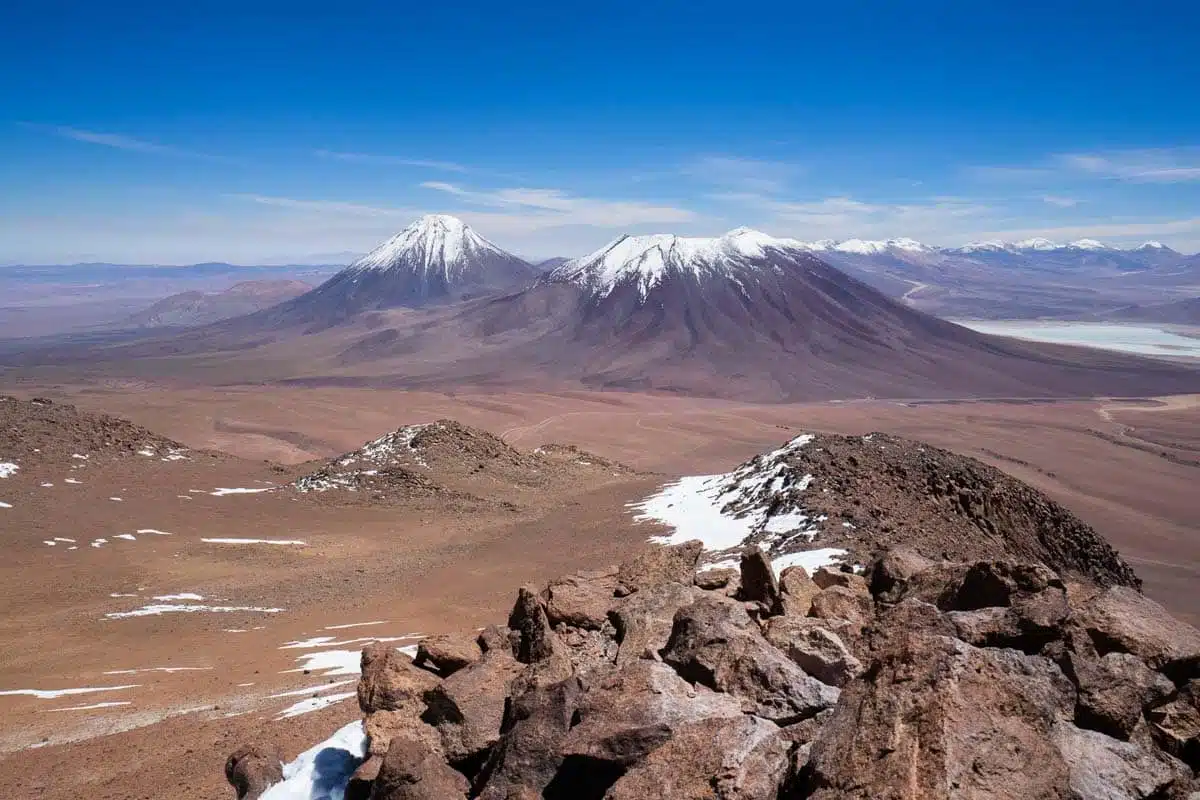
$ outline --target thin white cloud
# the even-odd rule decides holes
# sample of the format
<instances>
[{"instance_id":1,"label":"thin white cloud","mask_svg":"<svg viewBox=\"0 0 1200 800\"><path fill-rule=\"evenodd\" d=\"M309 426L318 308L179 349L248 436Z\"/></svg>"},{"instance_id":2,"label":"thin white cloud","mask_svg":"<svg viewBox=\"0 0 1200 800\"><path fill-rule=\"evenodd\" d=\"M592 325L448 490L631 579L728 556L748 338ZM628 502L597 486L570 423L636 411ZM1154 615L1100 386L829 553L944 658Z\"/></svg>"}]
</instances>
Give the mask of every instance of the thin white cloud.
<instances>
[{"instance_id":1,"label":"thin white cloud","mask_svg":"<svg viewBox=\"0 0 1200 800\"><path fill-rule=\"evenodd\" d=\"M454 162L352 152L344 152L324 150L316 150L314 154L321 158L344 162L389 165L431 169L465 174L475 171L473 168Z\"/></svg>"},{"instance_id":2,"label":"thin white cloud","mask_svg":"<svg viewBox=\"0 0 1200 800\"><path fill-rule=\"evenodd\" d=\"M804 169L799 165L790 163L724 155L707 155L699 158L683 166L679 171L683 175L706 182L714 186L727 188L733 191L738 191L773 194L784 191L791 180L803 173Z\"/></svg>"},{"instance_id":3,"label":"thin white cloud","mask_svg":"<svg viewBox=\"0 0 1200 800\"><path fill-rule=\"evenodd\" d=\"M1174 183L1200 181L1200 148L1167 148L1160 149L1126 150L1095 153L1079 153L1059 155L1057 160L1068 170L1094 176L1133 182L1150 183Z\"/></svg>"},{"instance_id":4,"label":"thin white cloud","mask_svg":"<svg viewBox=\"0 0 1200 800\"><path fill-rule=\"evenodd\" d=\"M228 197L250 201L258 204L307 211L346 215L372 217L402 217L411 216L415 213L412 209L379 207L339 201L310 200L251 194L229 194Z\"/></svg>"},{"instance_id":5,"label":"thin white cloud","mask_svg":"<svg viewBox=\"0 0 1200 800\"><path fill-rule=\"evenodd\" d=\"M895 203L866 202L847 196L834 196L811 201L786 201L767 196L750 193L725 193L709 197L743 206L742 215L753 214L762 220L761 224L776 230L784 230L795 237L809 239L870 237L879 238L905 236L926 239L936 242L992 212L991 207L966 198L952 197L932 197L914 201Z\"/></svg>"},{"instance_id":6,"label":"thin white cloud","mask_svg":"<svg viewBox=\"0 0 1200 800\"><path fill-rule=\"evenodd\" d=\"M1053 227L1032 227L982 232L978 238L1019 239L1041 237L1056 240L1082 238L1112 239L1133 238L1152 236L1188 236L1200 234L1200 217L1176 219L1111 221L1103 220L1082 221L1078 223Z\"/></svg>"},{"instance_id":7,"label":"thin white cloud","mask_svg":"<svg viewBox=\"0 0 1200 800\"><path fill-rule=\"evenodd\" d=\"M59 137L90 144L121 150L159 155L212 160L223 160L222 157L158 143L122 134L100 132L64 126L25 124L30 128L43 131Z\"/></svg>"},{"instance_id":8,"label":"thin white cloud","mask_svg":"<svg viewBox=\"0 0 1200 800\"><path fill-rule=\"evenodd\" d=\"M1200 147L1129 149L1094 152L1061 153L1047 157L1032 165L994 166L974 166L965 168L964 172L968 177L993 182L1039 182L1047 185L1053 182L1076 181L1087 179L1107 179L1138 183L1177 183L1200 181Z\"/></svg>"},{"instance_id":9,"label":"thin white cloud","mask_svg":"<svg viewBox=\"0 0 1200 800\"><path fill-rule=\"evenodd\" d=\"M491 190L475 190L444 182L426 181L420 187L449 195L470 205L501 209L506 213L483 212L487 218L504 227L527 230L576 225L606 228L619 228L648 224L667 224L691 222L699 218L696 213L688 209L636 201L619 201L575 196L558 189L520 187Z\"/></svg>"},{"instance_id":10,"label":"thin white cloud","mask_svg":"<svg viewBox=\"0 0 1200 800\"><path fill-rule=\"evenodd\" d=\"M1069 208L1077 206L1080 201L1076 198L1058 195L1043 195L1040 199L1046 204L1061 208Z\"/></svg>"}]
</instances>

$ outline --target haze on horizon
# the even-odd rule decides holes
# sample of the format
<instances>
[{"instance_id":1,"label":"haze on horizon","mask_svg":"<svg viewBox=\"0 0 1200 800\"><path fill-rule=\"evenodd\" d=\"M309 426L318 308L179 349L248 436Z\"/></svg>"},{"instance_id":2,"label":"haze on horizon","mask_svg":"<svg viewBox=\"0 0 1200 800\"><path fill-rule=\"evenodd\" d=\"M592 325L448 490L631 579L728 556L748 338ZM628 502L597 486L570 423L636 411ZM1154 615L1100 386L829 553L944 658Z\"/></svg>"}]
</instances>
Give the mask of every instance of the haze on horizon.
<instances>
[{"instance_id":1,"label":"haze on horizon","mask_svg":"<svg viewBox=\"0 0 1200 800\"><path fill-rule=\"evenodd\" d=\"M983 239L1094 239L1125 247L1153 239L1190 253L1200 247L1200 108L1182 101L1200 80L1187 20L1198 12L1132 13L1125 3L1095 3L1082 12L1068 4L975 8L869 3L847 8L801 8L772 4L732 11L714 3L621 4L599 18L541 2L503 10L472 3L450 15L437 8L358 8L353 15L311 4L155 6L118 2L66 9L26 6L6 11L0 65L12 79L0 89L8 120L0 123L0 263L263 263L327 261L367 251L424 212L454 213L503 248L530 259L585 254L622 233L713 235L743 225L799 240L907 237L946 247Z\"/></svg>"}]
</instances>

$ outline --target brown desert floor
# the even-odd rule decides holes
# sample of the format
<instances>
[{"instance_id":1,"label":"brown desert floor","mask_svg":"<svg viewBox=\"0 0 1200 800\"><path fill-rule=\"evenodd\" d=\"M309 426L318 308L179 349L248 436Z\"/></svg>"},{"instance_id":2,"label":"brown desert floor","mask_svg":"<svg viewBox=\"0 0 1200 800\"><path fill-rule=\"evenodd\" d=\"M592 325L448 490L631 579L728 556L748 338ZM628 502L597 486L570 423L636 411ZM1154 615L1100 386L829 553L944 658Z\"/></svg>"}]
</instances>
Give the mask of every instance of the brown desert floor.
<instances>
[{"instance_id":1,"label":"brown desert floor","mask_svg":"<svg viewBox=\"0 0 1200 800\"><path fill-rule=\"evenodd\" d=\"M306 697L302 689L353 678L289 672L308 648L280 649L287 642L334 635L350 651L362 646L355 639L472 628L496 621L505 613L517 585L571 570L617 561L654 531L633 524L624 506L664 481L665 475L614 476L612 482L533 497L519 509L442 510L427 502L401 506L346 506L276 493L211 496L216 487L261 487L294 475L263 460L293 464L350 450L400 425L449 417L495 432L521 450L549 442L570 443L649 472L671 475L719 472L803 430L854 433L884 431L917 438L994 464L1064 503L1111 541L1146 580L1146 592L1195 625L1200 620L1200 407L1197 395L1140 401L747 404L632 394L573 392L451 395L383 390L275 388L189 389L115 385L21 387L20 394L48 396L124 417L194 448L214 448L240 457L74 471L81 484L63 485L66 474L21 476L2 482L0 529L6 557L0 567L0 631L7 645L0 659L0 690L137 685L134 689L49 699L0 695L0 778L15 796L121 798L210 798L231 795L221 773L224 757L242 740L277 737L290 757L357 715L353 699L290 720L273 721L282 709ZM104 619L104 614L135 609L153 597L192 592L220 605L283 608L282 613L203 613ZM213 537L297 539L306 546L205 544ZM105 675L109 671L168 666L211 669ZM77 539L78 551L42 544L56 537ZM74 711L53 711L107 701L131 705ZM113 538L150 527L175 534ZM359 628L325 628L365 622L386 623Z\"/></svg>"}]
</instances>

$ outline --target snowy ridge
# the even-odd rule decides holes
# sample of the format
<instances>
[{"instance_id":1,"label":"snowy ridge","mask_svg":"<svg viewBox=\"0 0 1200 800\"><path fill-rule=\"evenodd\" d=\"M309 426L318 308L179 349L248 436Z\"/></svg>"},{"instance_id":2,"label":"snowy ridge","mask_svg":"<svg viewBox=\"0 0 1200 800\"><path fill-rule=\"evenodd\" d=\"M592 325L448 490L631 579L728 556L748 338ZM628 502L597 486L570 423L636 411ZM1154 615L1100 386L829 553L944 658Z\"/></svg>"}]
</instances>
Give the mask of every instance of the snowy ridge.
<instances>
[{"instance_id":1,"label":"snowy ridge","mask_svg":"<svg viewBox=\"0 0 1200 800\"><path fill-rule=\"evenodd\" d=\"M624 236L588 256L565 263L550 273L549 280L575 283L585 286L601 296L607 296L619 285L631 282L636 284L643 299L672 272L698 279L708 276L734 277L738 273L762 268L761 260L771 251L796 253L812 250L811 246L793 239L779 239L743 226L718 237L684 237L668 234Z\"/></svg>"},{"instance_id":2,"label":"snowy ridge","mask_svg":"<svg viewBox=\"0 0 1200 800\"><path fill-rule=\"evenodd\" d=\"M461 273L472 260L487 256L495 256L505 259L513 257L478 234L458 218L446 215L425 215L348 267L348 271L388 270L399 267L418 270L426 274L439 273L450 279Z\"/></svg>"},{"instance_id":3,"label":"snowy ridge","mask_svg":"<svg viewBox=\"0 0 1200 800\"><path fill-rule=\"evenodd\" d=\"M837 562L846 551L832 548L806 548L821 531L826 518L813 513L800 502L815 477L810 474L801 474L789 464L789 456L813 441L813 435L804 434L794 438L778 449L755 457L729 473L701 476L688 476L669 484L639 503L632 504L636 521L654 521L675 529L671 535L652 537L650 541L663 544L676 544L692 539L703 540L709 567L736 566L741 549L749 545L758 545L769 555L778 570L798 563L810 571Z\"/></svg>"},{"instance_id":4,"label":"snowy ridge","mask_svg":"<svg viewBox=\"0 0 1200 800\"><path fill-rule=\"evenodd\" d=\"M357 491L362 479L374 477L382 470L397 467L409 467L416 466L427 469L430 465L424 460L420 447L413 442L419 434L426 430L445 427L438 422L405 426L367 443L361 448L346 455L322 469L298 479L291 485L300 492L322 492L338 489Z\"/></svg>"},{"instance_id":5,"label":"snowy ridge","mask_svg":"<svg viewBox=\"0 0 1200 800\"><path fill-rule=\"evenodd\" d=\"M910 238L897 238L880 241L853 239L842 241L827 248L838 252L868 255L872 255L895 250L914 252L932 252L936 249Z\"/></svg>"}]
</instances>

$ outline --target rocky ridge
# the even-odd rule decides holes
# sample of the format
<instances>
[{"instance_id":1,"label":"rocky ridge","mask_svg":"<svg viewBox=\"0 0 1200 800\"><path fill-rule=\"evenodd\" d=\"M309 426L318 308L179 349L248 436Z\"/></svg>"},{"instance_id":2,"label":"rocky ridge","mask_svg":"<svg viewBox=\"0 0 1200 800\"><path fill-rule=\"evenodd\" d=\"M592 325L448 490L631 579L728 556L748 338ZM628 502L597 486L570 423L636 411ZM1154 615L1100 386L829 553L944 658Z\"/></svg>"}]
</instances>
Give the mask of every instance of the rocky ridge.
<instances>
[{"instance_id":1,"label":"rocky ridge","mask_svg":"<svg viewBox=\"0 0 1200 800\"><path fill-rule=\"evenodd\" d=\"M193 454L185 446L124 419L104 414L81 411L73 405L42 398L26 400L0 395L0 461L14 461L27 469L39 465L76 465L130 457L172 461L184 460Z\"/></svg>"},{"instance_id":2,"label":"rocky ridge","mask_svg":"<svg viewBox=\"0 0 1200 800\"><path fill-rule=\"evenodd\" d=\"M1139 578L1102 537L1066 508L1030 486L978 460L898 436L874 433L863 436L803 434L720 475L682 477L634 506L639 519L659 522L675 532L655 539L666 544L697 537L706 543L705 563L733 567L745 546L760 546L778 569L793 563L858 565L859 570L895 544L904 544L930 558L956 560L1008 558L1041 563L1057 571L1102 585L1141 586ZM822 554L820 559L807 558L805 554Z\"/></svg>"},{"instance_id":3,"label":"rocky ridge","mask_svg":"<svg viewBox=\"0 0 1200 800\"><path fill-rule=\"evenodd\" d=\"M703 545L690 542L649 549L619 567L565 576L541 588L522 587L506 623L475 634L431 637L420 644L415 660L381 643L364 649L358 699L364 718L344 785L347 799L556 798L933 798L939 797L1186 798L1200 787L1200 634L1133 589L1071 580L1042 565L1010 559L933 561L901 546L880 555L863 576L824 568L811 575L795 566L777 576L758 547L744 551L737 570L697 570ZM242 800L309 797L302 771L289 764L287 780L271 745L252 745L235 752L225 770Z\"/></svg>"},{"instance_id":4,"label":"rocky ridge","mask_svg":"<svg viewBox=\"0 0 1200 800\"><path fill-rule=\"evenodd\" d=\"M343 501L349 497L385 503L430 496L469 498L508 496L513 498L545 487L554 481L609 478L630 473L629 468L570 446L544 445L527 454L510 446L496 435L447 418L435 422L404 426L375 439L356 450L330 460L292 482L291 487L301 493L328 494Z\"/></svg>"}]
</instances>

